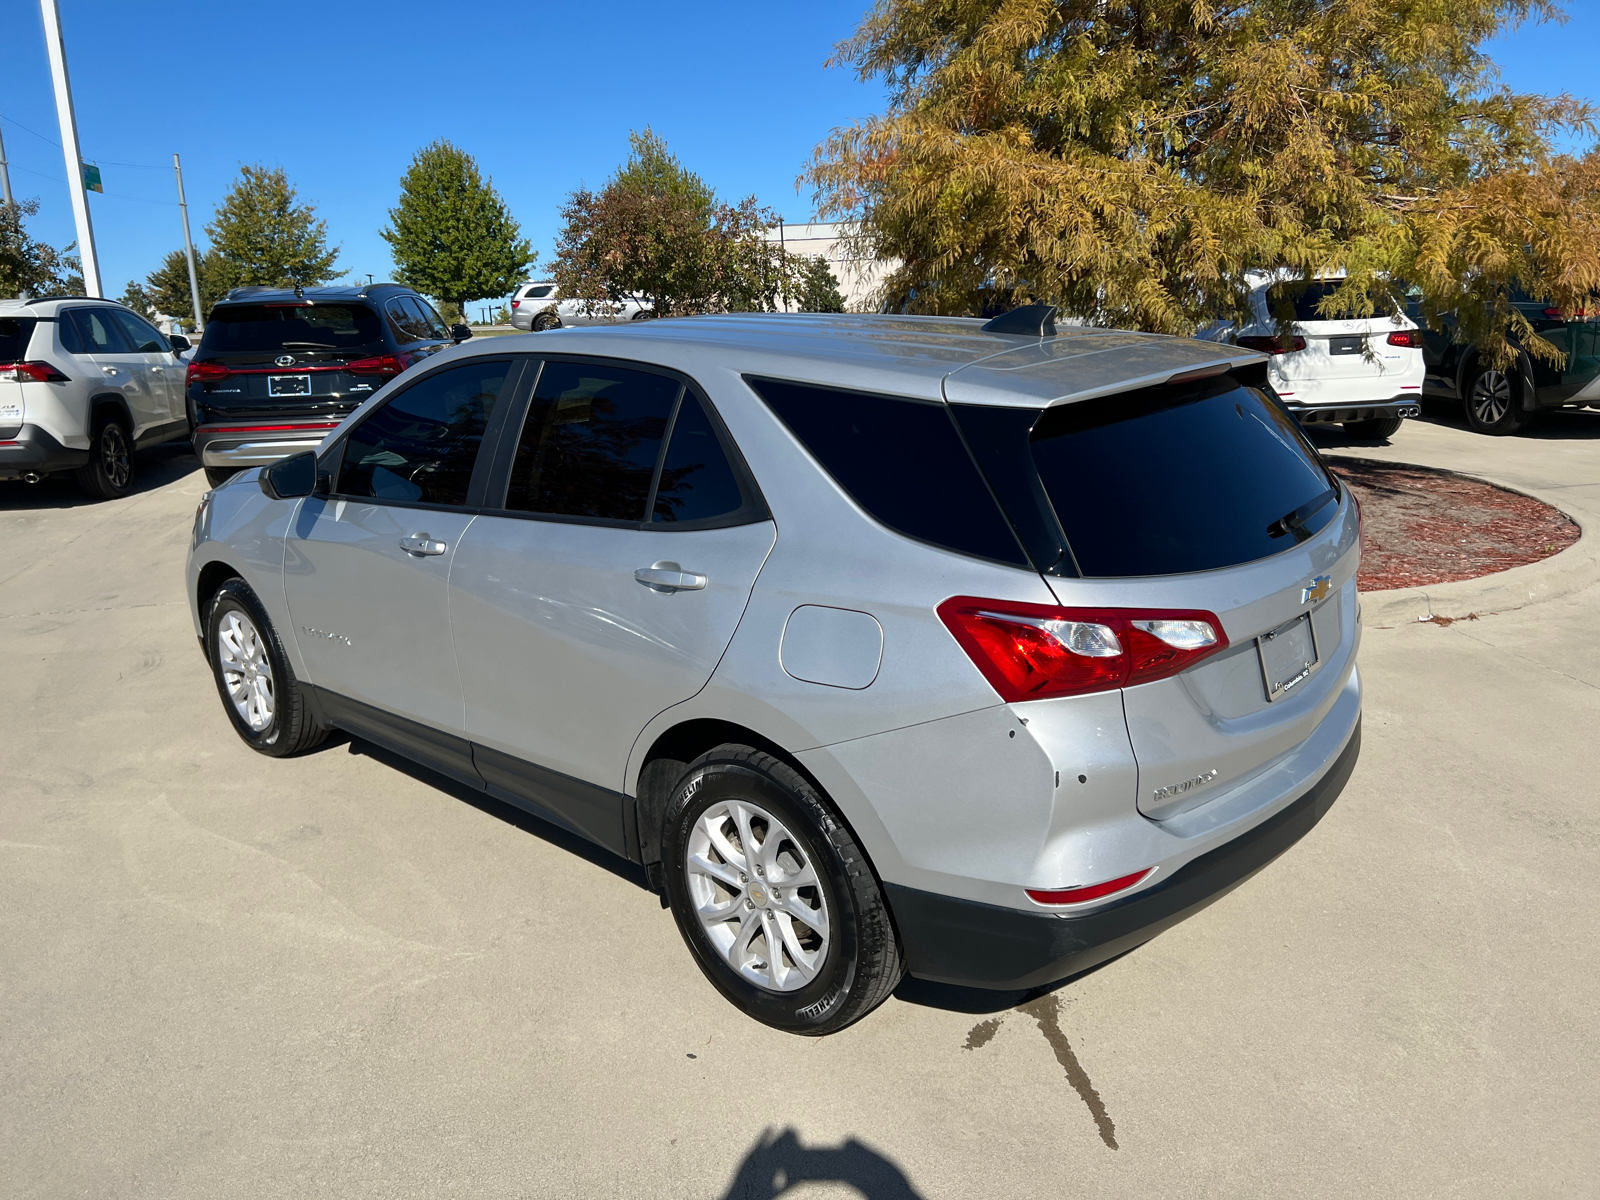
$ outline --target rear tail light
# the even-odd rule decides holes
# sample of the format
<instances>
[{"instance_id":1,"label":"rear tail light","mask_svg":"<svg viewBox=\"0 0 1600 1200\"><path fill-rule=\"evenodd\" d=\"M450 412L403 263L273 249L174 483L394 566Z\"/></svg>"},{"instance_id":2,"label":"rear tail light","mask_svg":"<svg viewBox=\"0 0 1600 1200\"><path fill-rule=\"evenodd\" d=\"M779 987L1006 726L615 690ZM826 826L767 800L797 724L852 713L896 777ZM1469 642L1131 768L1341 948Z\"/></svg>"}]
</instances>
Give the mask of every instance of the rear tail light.
<instances>
[{"instance_id":1,"label":"rear tail light","mask_svg":"<svg viewBox=\"0 0 1600 1200\"><path fill-rule=\"evenodd\" d=\"M938 615L994 689L1007 703L1117 689L1171 676L1226 648L1229 642L1216 615L1200 610L1083 609L955 597L938 606Z\"/></svg>"},{"instance_id":2,"label":"rear tail light","mask_svg":"<svg viewBox=\"0 0 1600 1200\"><path fill-rule=\"evenodd\" d=\"M1150 876L1155 868L1147 868L1132 874L1100 883L1078 887L1054 890L1041 890L1027 889L1028 896L1037 902L1045 904L1076 904L1098 899L1132 888Z\"/></svg>"},{"instance_id":3,"label":"rear tail light","mask_svg":"<svg viewBox=\"0 0 1600 1200\"><path fill-rule=\"evenodd\" d=\"M1262 336L1242 336L1237 339L1237 344L1241 347L1258 351L1271 355L1276 355L1306 350L1306 338L1297 335L1287 339Z\"/></svg>"},{"instance_id":4,"label":"rear tail light","mask_svg":"<svg viewBox=\"0 0 1600 1200\"><path fill-rule=\"evenodd\" d=\"M404 355L386 355L378 356L352 361L344 365L343 370L349 374L361 376L394 376L400 374L410 365L409 358Z\"/></svg>"},{"instance_id":5,"label":"rear tail light","mask_svg":"<svg viewBox=\"0 0 1600 1200\"><path fill-rule=\"evenodd\" d=\"M1419 331L1413 330L1402 330L1389 333L1387 339L1387 343L1392 346L1408 348L1416 348L1421 346L1421 339Z\"/></svg>"},{"instance_id":6,"label":"rear tail light","mask_svg":"<svg viewBox=\"0 0 1600 1200\"><path fill-rule=\"evenodd\" d=\"M192 385L197 382L210 382L222 380L230 377L232 373L230 369L222 364L213 362L190 362L186 372L186 386Z\"/></svg>"},{"instance_id":7,"label":"rear tail light","mask_svg":"<svg viewBox=\"0 0 1600 1200\"><path fill-rule=\"evenodd\" d=\"M517 309L520 305L521 301L520 299L516 300L511 300L510 306L513 310Z\"/></svg>"},{"instance_id":8,"label":"rear tail light","mask_svg":"<svg viewBox=\"0 0 1600 1200\"><path fill-rule=\"evenodd\" d=\"M16 382L67 382L71 380L49 363L40 361L27 361L0 365L0 378L8 378Z\"/></svg>"}]
</instances>

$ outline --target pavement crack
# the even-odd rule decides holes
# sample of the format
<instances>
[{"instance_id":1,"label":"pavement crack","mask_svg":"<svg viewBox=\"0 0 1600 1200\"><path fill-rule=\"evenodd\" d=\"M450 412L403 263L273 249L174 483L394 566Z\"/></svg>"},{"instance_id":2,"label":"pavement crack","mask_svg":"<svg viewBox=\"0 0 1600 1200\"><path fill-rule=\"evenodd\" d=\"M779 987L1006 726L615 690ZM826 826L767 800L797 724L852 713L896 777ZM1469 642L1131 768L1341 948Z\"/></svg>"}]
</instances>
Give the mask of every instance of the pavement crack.
<instances>
[{"instance_id":1,"label":"pavement crack","mask_svg":"<svg viewBox=\"0 0 1600 1200\"><path fill-rule=\"evenodd\" d=\"M1482 645L1554 674L1595 690L1600 690L1600 685L1573 675L1538 660L1529 657L1472 634L1466 630L1459 630L1459 634Z\"/></svg>"}]
</instances>

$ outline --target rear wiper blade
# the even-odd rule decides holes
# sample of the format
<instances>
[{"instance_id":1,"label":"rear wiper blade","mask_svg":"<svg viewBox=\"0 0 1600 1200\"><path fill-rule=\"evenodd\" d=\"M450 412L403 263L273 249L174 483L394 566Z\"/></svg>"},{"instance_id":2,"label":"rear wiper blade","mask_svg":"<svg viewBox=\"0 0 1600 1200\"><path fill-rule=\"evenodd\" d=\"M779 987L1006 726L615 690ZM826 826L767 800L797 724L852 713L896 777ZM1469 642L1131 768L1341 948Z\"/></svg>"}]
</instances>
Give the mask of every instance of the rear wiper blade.
<instances>
[{"instance_id":1,"label":"rear wiper blade","mask_svg":"<svg viewBox=\"0 0 1600 1200\"><path fill-rule=\"evenodd\" d=\"M1309 519L1337 497L1333 489L1329 488L1311 500L1269 524L1266 529L1269 536L1275 538L1291 534L1297 543L1307 540L1313 535L1307 527Z\"/></svg>"},{"instance_id":2,"label":"rear wiper blade","mask_svg":"<svg viewBox=\"0 0 1600 1200\"><path fill-rule=\"evenodd\" d=\"M287 341L280 344L286 349L325 349L330 350L337 349L337 345L316 342L298 341Z\"/></svg>"}]
</instances>

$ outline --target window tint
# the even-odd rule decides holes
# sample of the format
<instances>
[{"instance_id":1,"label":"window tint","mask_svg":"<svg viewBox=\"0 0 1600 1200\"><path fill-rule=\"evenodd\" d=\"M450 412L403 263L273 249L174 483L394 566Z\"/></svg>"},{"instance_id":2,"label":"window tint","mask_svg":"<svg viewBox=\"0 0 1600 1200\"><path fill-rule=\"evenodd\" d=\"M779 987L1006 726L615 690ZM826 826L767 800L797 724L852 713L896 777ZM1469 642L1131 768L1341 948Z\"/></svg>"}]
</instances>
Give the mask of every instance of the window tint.
<instances>
[{"instance_id":1,"label":"window tint","mask_svg":"<svg viewBox=\"0 0 1600 1200\"><path fill-rule=\"evenodd\" d=\"M155 353L170 352L170 345L164 337L148 323L131 313L114 310L109 315L120 326L134 351L142 353Z\"/></svg>"},{"instance_id":2,"label":"window tint","mask_svg":"<svg viewBox=\"0 0 1600 1200\"><path fill-rule=\"evenodd\" d=\"M959 552L1021 566L1029 564L961 440L943 404L763 379L750 379L751 386L850 496L878 521L908 536Z\"/></svg>"},{"instance_id":3,"label":"window tint","mask_svg":"<svg viewBox=\"0 0 1600 1200\"><path fill-rule=\"evenodd\" d=\"M514 510L642 522L666 425L682 386L674 378L598 363L546 362L539 377L513 463L506 507Z\"/></svg>"},{"instance_id":4,"label":"window tint","mask_svg":"<svg viewBox=\"0 0 1600 1200\"><path fill-rule=\"evenodd\" d=\"M550 296L555 290L553 285L542 285L528 288L524 294L524 298L545 298Z\"/></svg>"},{"instance_id":5,"label":"window tint","mask_svg":"<svg viewBox=\"0 0 1600 1200\"><path fill-rule=\"evenodd\" d=\"M66 311L63 315L73 330L75 344L69 351L78 354L107 354L131 352L127 340L113 322L113 310L80 308Z\"/></svg>"},{"instance_id":6,"label":"window tint","mask_svg":"<svg viewBox=\"0 0 1600 1200\"><path fill-rule=\"evenodd\" d=\"M0 363L12 363L24 360L27 356L29 343L37 322L34 318L0 318Z\"/></svg>"},{"instance_id":7,"label":"window tint","mask_svg":"<svg viewBox=\"0 0 1600 1200\"><path fill-rule=\"evenodd\" d=\"M1224 376L1192 387L1158 388L1039 410L953 406L989 472L1043 485L1045 515L1058 522L1082 575L1105 577L1153 576L1218 569L1268 557L1316 534L1334 518L1339 492L1290 415L1258 393ZM1004 492L1008 508L1030 503L1026 487Z\"/></svg>"},{"instance_id":8,"label":"window tint","mask_svg":"<svg viewBox=\"0 0 1600 1200\"><path fill-rule=\"evenodd\" d=\"M362 349L383 344L378 314L365 305L222 305L211 311L201 343L204 354L257 352L277 354L285 349Z\"/></svg>"},{"instance_id":9,"label":"window tint","mask_svg":"<svg viewBox=\"0 0 1600 1200\"><path fill-rule=\"evenodd\" d=\"M652 518L653 523L677 523L709 519L737 511L744 503L738 481L701 401L695 394L686 390L673 423L658 483Z\"/></svg>"},{"instance_id":10,"label":"window tint","mask_svg":"<svg viewBox=\"0 0 1600 1200\"><path fill-rule=\"evenodd\" d=\"M503 389L510 366L507 361L478 361L428 375L372 413L349 436L343 454L337 491L350 496L464 506L478 451L491 413Z\"/></svg>"},{"instance_id":11,"label":"window tint","mask_svg":"<svg viewBox=\"0 0 1600 1200\"><path fill-rule=\"evenodd\" d=\"M414 312L422 337L427 339L450 340L452 335L449 329L428 303L415 296L406 297L408 305Z\"/></svg>"}]
</instances>

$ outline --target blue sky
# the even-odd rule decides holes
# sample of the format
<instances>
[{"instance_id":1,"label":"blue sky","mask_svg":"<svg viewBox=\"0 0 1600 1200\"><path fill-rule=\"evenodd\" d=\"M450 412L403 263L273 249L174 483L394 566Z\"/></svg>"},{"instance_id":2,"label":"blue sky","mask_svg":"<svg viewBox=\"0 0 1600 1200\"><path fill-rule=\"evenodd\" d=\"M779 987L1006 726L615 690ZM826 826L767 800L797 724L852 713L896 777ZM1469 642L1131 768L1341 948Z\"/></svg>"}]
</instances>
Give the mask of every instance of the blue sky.
<instances>
[{"instance_id":1,"label":"blue sky","mask_svg":"<svg viewBox=\"0 0 1600 1200\"><path fill-rule=\"evenodd\" d=\"M565 194L581 183L599 185L626 155L628 130L651 124L686 163L728 198L752 194L792 221L811 216L810 196L793 185L814 147L832 128L883 108L882 89L823 65L834 43L852 33L865 0L815 0L802 4L550 2L449 6L400 0L345 0L158 4L132 0L60 0L83 153L101 164L106 194L90 196L103 276L111 296L182 243L170 162L180 152L196 236L242 163L279 164L324 219L352 279L391 272L387 246L378 236L412 153L436 137L447 137L476 156L547 263ZM31 231L59 246L75 238L37 0L0 0L0 113L15 192L43 203ZM1567 26L1527 26L1491 48L1511 87L1598 99L1591 48L1600 43L1600 3L1570 0Z\"/></svg>"}]
</instances>

